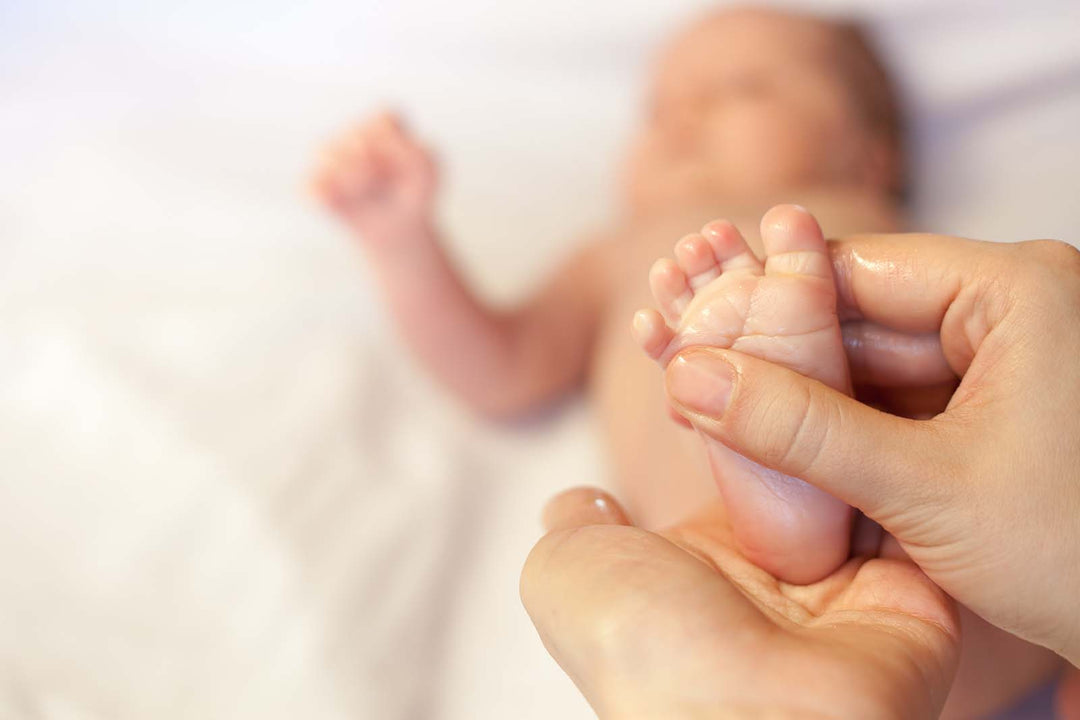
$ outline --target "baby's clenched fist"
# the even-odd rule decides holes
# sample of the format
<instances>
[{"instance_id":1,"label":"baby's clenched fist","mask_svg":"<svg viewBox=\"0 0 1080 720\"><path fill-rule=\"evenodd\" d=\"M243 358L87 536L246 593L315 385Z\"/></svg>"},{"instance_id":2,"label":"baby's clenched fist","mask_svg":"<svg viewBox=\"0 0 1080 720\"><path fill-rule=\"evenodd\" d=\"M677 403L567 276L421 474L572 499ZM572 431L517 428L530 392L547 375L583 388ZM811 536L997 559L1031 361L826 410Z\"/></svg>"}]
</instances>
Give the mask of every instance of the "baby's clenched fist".
<instances>
[{"instance_id":1,"label":"baby's clenched fist","mask_svg":"<svg viewBox=\"0 0 1080 720\"><path fill-rule=\"evenodd\" d=\"M416 141L393 113L382 113L346 133L327 148L313 179L313 187L317 197L363 236L364 242L377 244L392 243L397 239L411 237L417 229L428 227L432 219L436 181L435 167L430 152Z\"/></svg>"}]
</instances>

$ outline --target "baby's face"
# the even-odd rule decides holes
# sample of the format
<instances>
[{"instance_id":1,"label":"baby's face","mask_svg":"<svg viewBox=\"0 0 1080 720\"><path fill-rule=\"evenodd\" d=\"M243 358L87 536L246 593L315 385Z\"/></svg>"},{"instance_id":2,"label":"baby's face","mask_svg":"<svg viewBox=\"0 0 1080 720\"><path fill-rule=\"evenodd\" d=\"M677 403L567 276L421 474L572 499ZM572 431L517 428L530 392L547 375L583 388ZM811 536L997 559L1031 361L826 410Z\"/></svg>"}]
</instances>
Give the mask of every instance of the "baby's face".
<instances>
[{"instance_id":1,"label":"baby's face","mask_svg":"<svg viewBox=\"0 0 1080 720\"><path fill-rule=\"evenodd\" d=\"M834 29L822 21L767 11L742 10L725 12L690 28L663 57L655 79L648 122L632 147L626 188L632 208L645 213L671 203L716 200L757 200L770 193L801 186L858 182L859 160L869 139L847 85L831 51L839 40Z\"/></svg>"}]
</instances>

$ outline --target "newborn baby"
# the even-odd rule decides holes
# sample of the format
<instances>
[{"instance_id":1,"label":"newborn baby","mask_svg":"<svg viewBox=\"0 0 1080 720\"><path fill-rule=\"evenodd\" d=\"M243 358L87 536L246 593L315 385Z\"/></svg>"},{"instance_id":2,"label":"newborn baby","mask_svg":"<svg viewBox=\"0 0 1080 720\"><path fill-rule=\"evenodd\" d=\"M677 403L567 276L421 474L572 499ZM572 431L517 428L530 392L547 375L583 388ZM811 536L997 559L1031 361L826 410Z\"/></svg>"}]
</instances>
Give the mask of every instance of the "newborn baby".
<instances>
[{"instance_id":1,"label":"newborn baby","mask_svg":"<svg viewBox=\"0 0 1080 720\"><path fill-rule=\"evenodd\" d=\"M626 325L633 311L648 300L641 283L655 257L668 252L679 233L720 215L744 227L782 197L813 209L830 233L887 230L895 225L895 198L901 183L898 121L884 72L860 35L852 29L800 16L745 10L720 13L691 27L664 55L655 80L648 121L634 144L626 170L624 216L566 264L540 294L512 313L486 308L467 291L442 252L433 216L437 175L430 155L392 115L382 115L354 130L333 147L315 182L320 195L359 235L406 341L437 377L479 411L502 417L526 412L577 386L586 376L612 451L618 485L637 522L653 528L679 519L716 492L709 470L689 435L665 419L663 389L630 340ZM634 322L638 338L656 358L666 362L674 350L696 342L725 345L775 360L845 390L849 386L821 232L806 211L786 206L766 215L763 233L742 239L731 222L718 222L677 243L676 262L658 262L649 276L666 318L681 329L664 349L658 317L641 313ZM747 557L785 580L804 583L820 579L847 558L851 516L849 509L800 481L778 477L717 445L707 453ZM747 283L762 274L757 258L763 246L772 256L760 288L786 317L749 316L729 295L741 291L744 305L754 291ZM710 284L720 269L743 267L744 283L733 288L729 276ZM771 276L798 271L788 283Z\"/></svg>"},{"instance_id":2,"label":"newborn baby","mask_svg":"<svg viewBox=\"0 0 1080 720\"><path fill-rule=\"evenodd\" d=\"M623 214L609 230L595 234L534 298L511 312L484 307L466 288L442 251L434 218L436 171L430 154L393 115L379 116L347 134L331 148L314 181L317 194L358 234L405 340L433 374L472 407L499 418L528 412L589 380L589 391L610 447L617 489L638 525L655 528L679 520L714 496L719 486L741 552L783 581L806 584L827 576L849 557L853 510L800 480L752 463L712 439L702 442L667 418L664 388L639 348L663 365L684 347L699 344L728 347L778 363L846 392L852 392L824 236L896 230L904 177L899 110L887 75L860 32L852 27L780 12L744 9L720 12L692 26L672 43L658 64L647 121L629 153L623 190ZM993 688L1005 700L1046 672L1051 662L1040 654ZM634 311L651 302L642 280L647 276L658 310ZM985 699L977 682L968 690L976 700ZM679 239L692 226L702 230Z\"/></svg>"}]
</instances>

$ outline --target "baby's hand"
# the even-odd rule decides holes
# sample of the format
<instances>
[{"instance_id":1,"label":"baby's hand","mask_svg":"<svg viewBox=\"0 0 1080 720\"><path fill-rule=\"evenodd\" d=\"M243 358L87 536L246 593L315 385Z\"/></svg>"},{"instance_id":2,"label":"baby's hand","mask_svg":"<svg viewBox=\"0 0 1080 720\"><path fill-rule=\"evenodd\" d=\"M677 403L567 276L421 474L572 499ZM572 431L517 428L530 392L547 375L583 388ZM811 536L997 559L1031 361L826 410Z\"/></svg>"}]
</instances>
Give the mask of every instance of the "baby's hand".
<instances>
[{"instance_id":1,"label":"baby's hand","mask_svg":"<svg viewBox=\"0 0 1080 720\"><path fill-rule=\"evenodd\" d=\"M366 242L378 245L392 243L415 236L419 231L428 229L432 218L436 173L431 154L413 138L394 114L384 113L361 124L329 146L313 180L314 192L327 206L361 234Z\"/></svg>"}]
</instances>

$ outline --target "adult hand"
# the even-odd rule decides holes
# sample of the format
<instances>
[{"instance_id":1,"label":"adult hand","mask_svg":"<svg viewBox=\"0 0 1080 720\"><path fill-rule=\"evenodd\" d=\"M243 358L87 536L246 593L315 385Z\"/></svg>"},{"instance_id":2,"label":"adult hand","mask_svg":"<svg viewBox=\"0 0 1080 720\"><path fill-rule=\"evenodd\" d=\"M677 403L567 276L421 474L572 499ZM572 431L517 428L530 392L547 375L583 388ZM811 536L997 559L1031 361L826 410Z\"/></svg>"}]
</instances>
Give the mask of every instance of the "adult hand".
<instances>
[{"instance_id":1,"label":"adult hand","mask_svg":"<svg viewBox=\"0 0 1080 720\"><path fill-rule=\"evenodd\" d=\"M921 422L882 413L785 369L732 351L697 348L686 351L667 368L667 383L673 406L699 429L751 459L825 489L880 523L939 586L999 627L1058 652L1077 665L1080 657L1080 406L1080 252L1052 241L1002 245L930 235L851 237L832 246L843 317L854 329L853 375L874 385L931 386L962 378L944 412Z\"/></svg>"},{"instance_id":2,"label":"adult hand","mask_svg":"<svg viewBox=\"0 0 1080 720\"><path fill-rule=\"evenodd\" d=\"M959 629L952 601L909 561L893 559L851 560L823 581L809 586L787 586L753 565L734 552L720 503L678 526L656 534L633 527L611 498L595 490L577 489L554 498L544 514L550 532L533 548L521 576L522 599L548 650L577 685L601 718L859 717L888 718L937 717L955 672L959 647Z\"/></svg>"}]
</instances>

